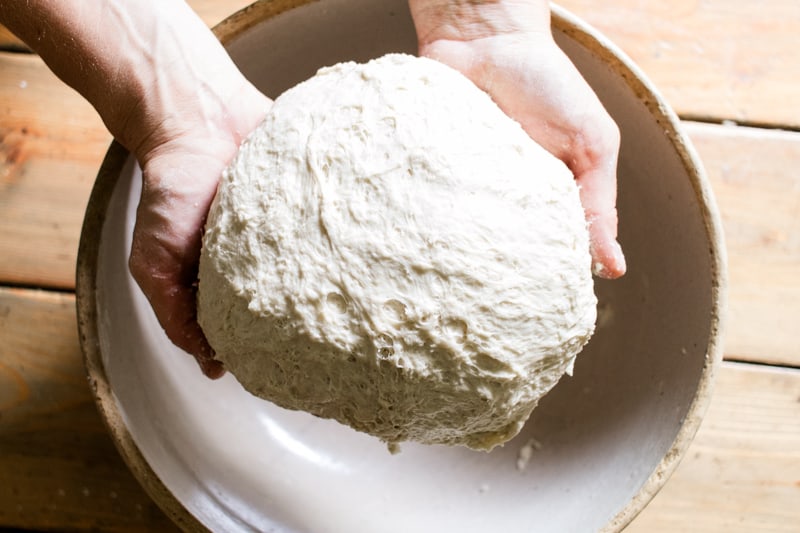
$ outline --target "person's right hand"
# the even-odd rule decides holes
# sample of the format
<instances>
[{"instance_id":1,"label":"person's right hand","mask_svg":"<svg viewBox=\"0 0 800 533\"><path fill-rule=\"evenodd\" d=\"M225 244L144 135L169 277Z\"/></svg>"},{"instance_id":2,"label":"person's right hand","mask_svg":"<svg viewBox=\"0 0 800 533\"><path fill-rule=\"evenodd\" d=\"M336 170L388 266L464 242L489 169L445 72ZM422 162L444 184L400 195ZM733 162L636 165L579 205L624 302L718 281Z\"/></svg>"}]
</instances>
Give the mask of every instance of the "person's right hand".
<instances>
[{"instance_id":1,"label":"person's right hand","mask_svg":"<svg viewBox=\"0 0 800 533\"><path fill-rule=\"evenodd\" d=\"M197 321L196 298L197 277L203 227L222 172L235 154L244 136L257 126L269 108L269 100L245 82L236 95L172 121L172 129L155 128L142 131L145 142L137 147L137 155L143 170L142 196L138 208L129 263L131 273L148 299L160 323L173 343L195 357L204 374L214 379L224 373L222 365L213 358L213 353ZM190 106L202 100L197 99L184 104Z\"/></svg>"},{"instance_id":2,"label":"person's right hand","mask_svg":"<svg viewBox=\"0 0 800 533\"><path fill-rule=\"evenodd\" d=\"M223 372L196 320L196 283L203 226L222 171L232 159L243 139L260 123L272 103L244 78L215 36L184 0L117 0L110 2L83 2L79 0L11 0L0 11L0 20L37 52L61 79L82 94L95 108L114 137L136 156L143 170L143 184L129 263L131 273L152 305L156 317L173 343L193 355L207 377L219 377Z\"/></svg>"},{"instance_id":3,"label":"person's right hand","mask_svg":"<svg viewBox=\"0 0 800 533\"><path fill-rule=\"evenodd\" d=\"M10 0L0 10L0 20L33 48L60 78L83 95L93 105L114 137L136 156L143 170L143 184L129 263L131 273L143 291L170 340L196 358L205 375L218 378L223 372L196 321L195 290L203 226L221 174L236 152L242 140L260 123L272 103L245 79L214 35L184 0L116 0L109 2L83 2L79 0Z\"/></svg>"},{"instance_id":4,"label":"person's right hand","mask_svg":"<svg viewBox=\"0 0 800 533\"><path fill-rule=\"evenodd\" d=\"M472 2L461 0L411 0L410 5L418 35L420 54L440 61L460 71L489 94L504 112L519 122L528 134L543 147L565 162L575 176L589 227L594 273L605 278L615 278L624 274L627 267L617 238L616 185L616 168L620 142L619 130L592 90L565 54L558 48L551 34L548 2L503 0L491 2Z\"/></svg>"},{"instance_id":5,"label":"person's right hand","mask_svg":"<svg viewBox=\"0 0 800 533\"><path fill-rule=\"evenodd\" d=\"M242 141L262 121L272 102L244 78L213 35L186 6L183 20L159 20L167 30L160 54L142 68L147 83L133 82L135 90L127 94L128 113L115 115L112 130L136 156L143 170L142 194L137 212L129 263L131 273L150 303L157 318L170 340L195 358L204 374L214 379L224 373L197 321L196 290L202 236L207 215L222 173L235 155ZM169 34L179 29L181 34Z\"/></svg>"}]
</instances>

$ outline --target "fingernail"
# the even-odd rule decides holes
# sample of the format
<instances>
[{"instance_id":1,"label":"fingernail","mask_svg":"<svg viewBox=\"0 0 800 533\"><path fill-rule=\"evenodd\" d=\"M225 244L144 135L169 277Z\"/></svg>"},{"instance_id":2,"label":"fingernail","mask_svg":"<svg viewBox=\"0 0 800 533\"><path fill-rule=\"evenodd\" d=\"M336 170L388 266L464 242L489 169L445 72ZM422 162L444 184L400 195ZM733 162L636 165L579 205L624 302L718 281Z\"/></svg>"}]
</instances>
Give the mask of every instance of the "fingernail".
<instances>
[{"instance_id":1,"label":"fingernail","mask_svg":"<svg viewBox=\"0 0 800 533\"><path fill-rule=\"evenodd\" d=\"M618 241L613 241L613 248L614 262L616 266L616 271L619 276L623 275L627 269L627 264L625 256L622 250L621 246Z\"/></svg>"},{"instance_id":2,"label":"fingernail","mask_svg":"<svg viewBox=\"0 0 800 533\"><path fill-rule=\"evenodd\" d=\"M194 357L202 372L205 376L211 379L216 379L224 375L225 371L224 366L221 361L214 359L213 351L209 349L204 350L202 347Z\"/></svg>"},{"instance_id":3,"label":"fingernail","mask_svg":"<svg viewBox=\"0 0 800 533\"><path fill-rule=\"evenodd\" d=\"M217 379L221 377L225 374L225 369L221 362L211 359L204 360L198 360L198 362L204 375L209 378L213 380Z\"/></svg>"}]
</instances>

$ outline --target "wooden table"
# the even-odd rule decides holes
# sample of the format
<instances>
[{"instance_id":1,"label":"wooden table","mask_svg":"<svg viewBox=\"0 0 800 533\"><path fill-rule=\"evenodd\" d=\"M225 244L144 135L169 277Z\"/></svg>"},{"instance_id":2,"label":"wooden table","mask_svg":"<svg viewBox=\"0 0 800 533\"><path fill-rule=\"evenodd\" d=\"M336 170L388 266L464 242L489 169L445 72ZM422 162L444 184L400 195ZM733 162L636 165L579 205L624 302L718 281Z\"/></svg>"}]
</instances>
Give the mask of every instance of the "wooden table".
<instances>
[{"instance_id":1,"label":"wooden table","mask_svg":"<svg viewBox=\"0 0 800 533\"><path fill-rule=\"evenodd\" d=\"M725 353L710 408L695 440L672 479L628 529L636 532L717 531L726 533L764 531L800 532L800 349L795 339L800 328L800 31L799 0L678 0L670 2L659 0L565 0L561 3L603 31L638 63L680 115L705 164L722 213L730 263L729 317ZM94 407L84 374L75 325L74 272L80 226L91 185L110 139L95 111L52 75L37 56L29 53L7 33L0 32L0 528L43 530L166 531L175 529L135 481L118 455ZM207 23L215 24L248 0L190 0Z\"/></svg>"}]
</instances>

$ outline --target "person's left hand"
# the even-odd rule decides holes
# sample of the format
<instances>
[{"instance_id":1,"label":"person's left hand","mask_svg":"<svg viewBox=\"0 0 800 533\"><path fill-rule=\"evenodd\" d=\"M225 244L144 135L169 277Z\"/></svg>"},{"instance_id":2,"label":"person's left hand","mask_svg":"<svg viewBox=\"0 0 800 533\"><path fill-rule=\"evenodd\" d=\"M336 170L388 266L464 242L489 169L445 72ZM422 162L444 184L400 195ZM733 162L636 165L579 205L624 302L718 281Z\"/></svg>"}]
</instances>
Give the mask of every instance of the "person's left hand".
<instances>
[{"instance_id":1,"label":"person's left hand","mask_svg":"<svg viewBox=\"0 0 800 533\"><path fill-rule=\"evenodd\" d=\"M489 94L504 112L519 123L531 138L564 162L575 175L588 224L594 273L604 278L616 278L624 274L626 267L625 259L617 241L616 170L620 141L619 130L593 91L569 59L554 42L550 28L548 2L504 0L482 3L447 0L411 0L410 4L418 35L420 54L442 62L458 70Z\"/></svg>"}]
</instances>

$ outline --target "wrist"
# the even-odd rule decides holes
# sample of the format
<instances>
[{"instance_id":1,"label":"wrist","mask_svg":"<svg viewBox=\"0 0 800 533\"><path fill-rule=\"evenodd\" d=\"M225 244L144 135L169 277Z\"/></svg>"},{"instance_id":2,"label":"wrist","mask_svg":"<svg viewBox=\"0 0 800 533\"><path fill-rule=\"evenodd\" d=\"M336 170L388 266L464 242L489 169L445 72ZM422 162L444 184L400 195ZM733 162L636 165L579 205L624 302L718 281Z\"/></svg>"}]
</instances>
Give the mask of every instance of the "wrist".
<instances>
[{"instance_id":1,"label":"wrist","mask_svg":"<svg viewBox=\"0 0 800 533\"><path fill-rule=\"evenodd\" d=\"M262 108L266 110L266 99L242 75L209 29L184 1L144 0L148 5L134 14L127 12L119 20L123 35L119 39L118 50L111 55L116 61L112 68L101 72L86 95L98 111L112 134L143 163L159 146L184 138L205 139L212 143L230 139L237 143L254 127L239 110L248 108L257 113ZM146 16L140 16L142 10L148 11Z\"/></svg>"},{"instance_id":2,"label":"wrist","mask_svg":"<svg viewBox=\"0 0 800 533\"><path fill-rule=\"evenodd\" d=\"M189 133L199 137L218 138L223 130L227 136L249 131L253 126L241 121L243 106L250 105L252 109L266 108L266 100L245 80L215 37L184 0L106 0L102 2L86 2L82 0L9 0L0 12L0 20L7 25L41 56L55 74L85 97L96 109L111 133L140 159L162 142ZM234 114L239 120L234 120L228 112L229 107L235 107Z\"/></svg>"},{"instance_id":3,"label":"wrist","mask_svg":"<svg viewBox=\"0 0 800 533\"><path fill-rule=\"evenodd\" d=\"M160 149L190 139L197 147L205 142L208 151L230 144L237 146L256 125L268 108L268 100L244 78L228 58L217 58L216 64L207 58L202 69L196 69L190 64L194 59L179 65L161 61L133 70L137 73L120 85L121 89L98 98L94 103L109 130L117 140L132 152L143 165Z\"/></svg>"},{"instance_id":4,"label":"wrist","mask_svg":"<svg viewBox=\"0 0 800 533\"><path fill-rule=\"evenodd\" d=\"M487 0L483 1L465 0L409 0L409 6L416 28L420 47L438 40L459 41L472 41L504 35L539 33L550 35L550 13L548 0Z\"/></svg>"}]
</instances>

